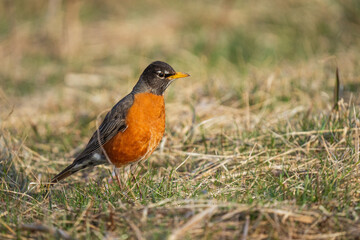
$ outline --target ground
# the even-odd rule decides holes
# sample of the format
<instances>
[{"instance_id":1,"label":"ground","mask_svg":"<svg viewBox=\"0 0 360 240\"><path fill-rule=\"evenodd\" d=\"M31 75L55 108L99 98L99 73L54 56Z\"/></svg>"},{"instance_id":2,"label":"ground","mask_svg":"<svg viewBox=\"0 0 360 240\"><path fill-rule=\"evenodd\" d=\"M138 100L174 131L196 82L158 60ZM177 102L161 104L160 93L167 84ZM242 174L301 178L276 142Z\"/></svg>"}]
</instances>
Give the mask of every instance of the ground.
<instances>
[{"instance_id":1,"label":"ground","mask_svg":"<svg viewBox=\"0 0 360 240\"><path fill-rule=\"evenodd\" d=\"M360 237L359 133L360 45L360 5L357 0L325 1L296 0L288 1L177 1L83 1L57 0L26 2L15 0L0 3L0 176L0 238L89 239L356 239ZM144 68L155 59L170 63L176 71L189 72L192 78L178 79L166 92L166 132L160 146L148 160L138 165L133 177L126 168L120 174L120 187L115 178L109 183L112 167L102 166L77 173L52 188L49 197L45 197L47 181L70 163L86 144L105 112L130 91ZM339 71L340 86L336 84L336 67ZM339 103L335 105L334 92L339 92Z\"/></svg>"}]
</instances>

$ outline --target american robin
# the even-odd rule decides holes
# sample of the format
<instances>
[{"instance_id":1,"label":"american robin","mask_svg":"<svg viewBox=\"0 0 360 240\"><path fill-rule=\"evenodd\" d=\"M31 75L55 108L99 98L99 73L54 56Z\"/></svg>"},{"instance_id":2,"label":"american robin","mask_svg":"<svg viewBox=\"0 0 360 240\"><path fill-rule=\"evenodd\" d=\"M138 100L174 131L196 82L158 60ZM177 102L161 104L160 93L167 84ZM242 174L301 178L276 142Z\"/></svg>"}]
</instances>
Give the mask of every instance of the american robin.
<instances>
[{"instance_id":1,"label":"american robin","mask_svg":"<svg viewBox=\"0 0 360 240\"><path fill-rule=\"evenodd\" d=\"M186 73L176 72L168 63L157 61L152 63L145 69L132 91L115 105L107 114L100 126L93 134L85 148L70 165L52 179L50 184L54 184L78 171L88 167L108 163L108 160L117 168L146 159L151 155L158 145L163 136L165 128L165 114L164 93L167 88L175 79L190 76Z\"/></svg>"}]
</instances>

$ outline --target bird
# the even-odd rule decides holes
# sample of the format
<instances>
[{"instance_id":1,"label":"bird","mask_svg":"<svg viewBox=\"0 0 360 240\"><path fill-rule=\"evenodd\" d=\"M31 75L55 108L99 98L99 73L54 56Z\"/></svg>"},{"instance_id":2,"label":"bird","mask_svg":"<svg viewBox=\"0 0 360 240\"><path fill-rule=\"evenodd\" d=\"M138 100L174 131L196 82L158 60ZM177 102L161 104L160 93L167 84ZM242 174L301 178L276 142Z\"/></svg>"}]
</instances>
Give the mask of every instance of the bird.
<instances>
[{"instance_id":1,"label":"bird","mask_svg":"<svg viewBox=\"0 0 360 240\"><path fill-rule=\"evenodd\" d=\"M83 151L74 159L73 163L51 179L51 185L56 183L77 172L88 167L110 163L117 169L146 159L152 154L160 142L165 132L165 109L164 92L175 79L189 77L189 73L177 72L167 63L160 61L156 61L148 65L140 76L132 91L112 107L98 128L93 134Z\"/></svg>"}]
</instances>

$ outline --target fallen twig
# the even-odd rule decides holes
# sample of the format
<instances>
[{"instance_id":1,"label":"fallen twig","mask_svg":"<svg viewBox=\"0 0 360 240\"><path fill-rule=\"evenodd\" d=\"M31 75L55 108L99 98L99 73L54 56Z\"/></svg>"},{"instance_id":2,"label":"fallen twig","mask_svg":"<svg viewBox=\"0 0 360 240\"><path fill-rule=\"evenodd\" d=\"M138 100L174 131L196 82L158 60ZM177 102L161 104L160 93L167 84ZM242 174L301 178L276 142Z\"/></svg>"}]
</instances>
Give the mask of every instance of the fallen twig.
<instances>
[{"instance_id":1,"label":"fallen twig","mask_svg":"<svg viewBox=\"0 0 360 240\"><path fill-rule=\"evenodd\" d=\"M27 231L38 232L42 232L49 233L55 236L60 237L64 239L72 239L72 237L66 232L64 230L49 226L48 226L41 224L22 224L20 228L23 230Z\"/></svg>"}]
</instances>

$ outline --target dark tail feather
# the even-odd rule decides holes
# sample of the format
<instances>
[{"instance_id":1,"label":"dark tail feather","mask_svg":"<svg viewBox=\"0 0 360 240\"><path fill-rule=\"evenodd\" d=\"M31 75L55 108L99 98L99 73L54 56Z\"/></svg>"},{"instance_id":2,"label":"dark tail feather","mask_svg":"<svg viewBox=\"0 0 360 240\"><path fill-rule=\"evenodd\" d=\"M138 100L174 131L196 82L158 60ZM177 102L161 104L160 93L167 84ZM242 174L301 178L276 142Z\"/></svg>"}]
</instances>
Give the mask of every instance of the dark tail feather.
<instances>
[{"instance_id":1,"label":"dark tail feather","mask_svg":"<svg viewBox=\"0 0 360 240\"><path fill-rule=\"evenodd\" d=\"M96 159L87 157L82 157L84 158L79 158L75 159L73 163L67 167L62 171L54 177L52 179L50 185L52 185L75 173L85 168L102 164L104 164L108 163L106 159L105 160L101 158L100 159Z\"/></svg>"},{"instance_id":2,"label":"dark tail feather","mask_svg":"<svg viewBox=\"0 0 360 240\"><path fill-rule=\"evenodd\" d=\"M62 171L54 177L52 179L50 185L51 183L51 185L56 183L73 174L82 169L84 165L82 163L80 167L79 164L74 162L75 163L73 163L67 167Z\"/></svg>"},{"instance_id":3,"label":"dark tail feather","mask_svg":"<svg viewBox=\"0 0 360 240\"><path fill-rule=\"evenodd\" d=\"M46 185L45 193L44 194L45 198L50 197L50 193L49 191L51 186L55 184L65 178L71 175L84 168L82 164L80 164L77 162L73 162L72 164L67 167L62 171L54 177L52 179L50 183Z\"/></svg>"}]
</instances>

